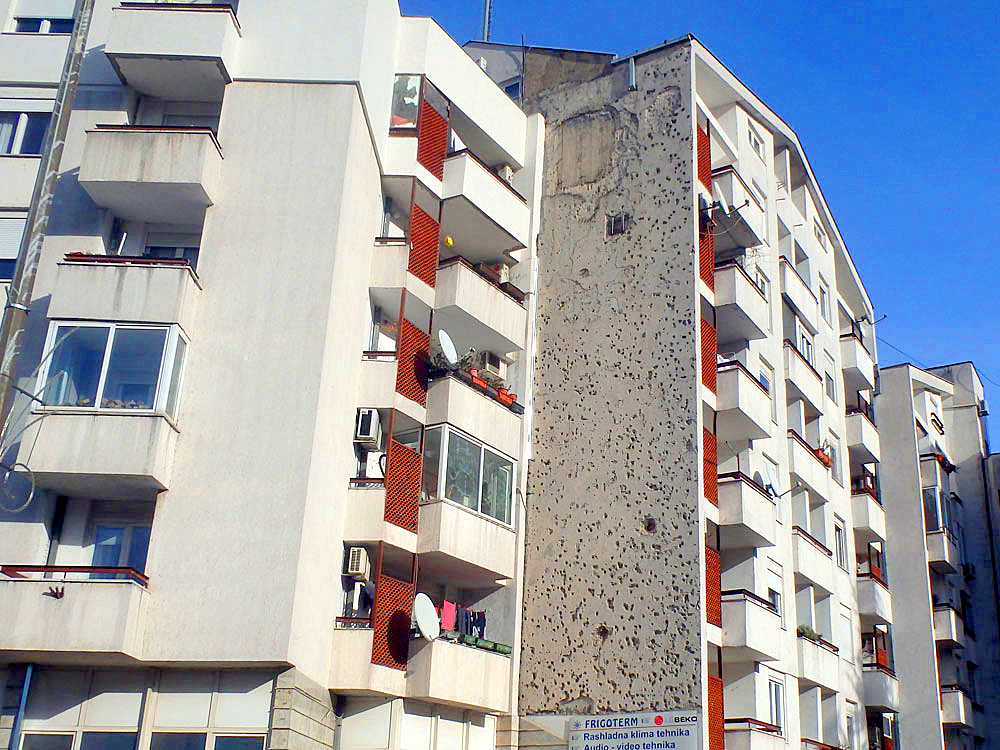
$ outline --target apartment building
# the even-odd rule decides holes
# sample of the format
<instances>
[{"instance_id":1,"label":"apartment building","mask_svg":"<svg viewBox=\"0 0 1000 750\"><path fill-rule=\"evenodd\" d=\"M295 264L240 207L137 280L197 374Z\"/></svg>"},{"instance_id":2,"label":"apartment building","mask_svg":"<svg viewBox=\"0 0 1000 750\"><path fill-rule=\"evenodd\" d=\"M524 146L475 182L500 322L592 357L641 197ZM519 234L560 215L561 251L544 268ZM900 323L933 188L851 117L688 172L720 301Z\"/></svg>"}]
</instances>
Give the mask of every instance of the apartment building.
<instances>
[{"instance_id":1,"label":"apartment building","mask_svg":"<svg viewBox=\"0 0 1000 750\"><path fill-rule=\"evenodd\" d=\"M996 462L987 462L986 404L982 382L971 361L924 370L908 363L880 369L880 390L876 399L885 459L879 481L893 532L886 547L897 601L906 601L906 619L898 617L894 629L896 650L907 655L899 661L900 695L899 729L903 747L932 747L961 750L994 746L999 741L989 719L998 712L998 618L996 567L996 507L988 500L996 496Z\"/></svg>"},{"instance_id":2,"label":"apartment building","mask_svg":"<svg viewBox=\"0 0 1000 750\"><path fill-rule=\"evenodd\" d=\"M564 745L567 718L580 713L701 708L707 720L703 747L737 749L892 748L899 689L892 658L893 599L885 573L886 516L873 478L882 452L872 406L876 356L871 303L795 132L697 40L689 36L625 57L591 52L473 42L464 47L526 110L546 117L539 284L533 457L527 484L528 515L518 714L512 718L509 746Z\"/></svg>"},{"instance_id":3,"label":"apartment building","mask_svg":"<svg viewBox=\"0 0 1000 750\"><path fill-rule=\"evenodd\" d=\"M394 0L355 2L95 2L30 311L15 405L2 437L6 473L0 500L0 748L241 750L252 748L493 748L496 722L516 701L526 461L530 450L537 230L544 120L524 113L430 18L402 17ZM15 248L33 181L44 114L50 110L72 25L73 0L4 0L2 7L0 117L4 252ZM440 635L413 630L411 607L420 593L440 612Z\"/></svg>"}]
</instances>

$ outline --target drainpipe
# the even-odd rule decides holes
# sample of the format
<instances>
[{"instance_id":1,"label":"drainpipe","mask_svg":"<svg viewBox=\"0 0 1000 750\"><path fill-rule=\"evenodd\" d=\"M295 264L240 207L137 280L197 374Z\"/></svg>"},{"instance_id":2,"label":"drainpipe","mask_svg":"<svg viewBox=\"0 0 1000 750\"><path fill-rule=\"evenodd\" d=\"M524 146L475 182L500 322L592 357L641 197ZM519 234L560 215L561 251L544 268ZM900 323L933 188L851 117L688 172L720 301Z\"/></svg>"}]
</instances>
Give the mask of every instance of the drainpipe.
<instances>
[{"instance_id":1,"label":"drainpipe","mask_svg":"<svg viewBox=\"0 0 1000 750\"><path fill-rule=\"evenodd\" d=\"M10 737L9 746L9 750L17 750L20 745L20 734L22 725L33 672L33 664L27 664L22 688L17 710L14 720Z\"/></svg>"},{"instance_id":2,"label":"drainpipe","mask_svg":"<svg viewBox=\"0 0 1000 750\"><path fill-rule=\"evenodd\" d=\"M0 329L0 423L5 420L11 409L24 334L42 246L57 185L61 160L76 92L95 0L77 0L73 15L75 23L66 56L27 216L25 230L22 237Z\"/></svg>"}]
</instances>

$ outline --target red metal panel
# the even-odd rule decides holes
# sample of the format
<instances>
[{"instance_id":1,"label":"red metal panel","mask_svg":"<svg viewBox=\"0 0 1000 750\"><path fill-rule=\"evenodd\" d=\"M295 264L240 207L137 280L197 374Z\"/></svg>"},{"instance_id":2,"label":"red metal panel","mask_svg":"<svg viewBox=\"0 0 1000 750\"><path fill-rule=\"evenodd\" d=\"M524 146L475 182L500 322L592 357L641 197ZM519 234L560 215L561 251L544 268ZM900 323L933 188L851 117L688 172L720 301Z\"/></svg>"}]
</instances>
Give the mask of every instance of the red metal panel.
<instances>
[{"instance_id":1,"label":"red metal panel","mask_svg":"<svg viewBox=\"0 0 1000 750\"><path fill-rule=\"evenodd\" d=\"M443 176L443 162L447 151L449 128L447 119L437 112L427 101L422 101L418 130L417 161L436 177L441 180Z\"/></svg>"},{"instance_id":2,"label":"red metal panel","mask_svg":"<svg viewBox=\"0 0 1000 750\"><path fill-rule=\"evenodd\" d=\"M414 585L385 575L379 575L376 579L376 590L373 621L373 641L371 663L405 671L407 660L411 618L411 610L414 593Z\"/></svg>"},{"instance_id":3,"label":"red metal panel","mask_svg":"<svg viewBox=\"0 0 1000 750\"><path fill-rule=\"evenodd\" d=\"M715 328L706 320L701 319L701 338L702 352L701 356L702 374L702 382L712 393L716 393L717 357L717 341Z\"/></svg>"},{"instance_id":4,"label":"red metal panel","mask_svg":"<svg viewBox=\"0 0 1000 750\"><path fill-rule=\"evenodd\" d=\"M725 741L724 720L724 688L722 679L714 676L708 676L708 707L707 716L709 745L709 750L724 750Z\"/></svg>"},{"instance_id":5,"label":"red metal panel","mask_svg":"<svg viewBox=\"0 0 1000 750\"><path fill-rule=\"evenodd\" d=\"M714 290L715 249L714 242L714 233L710 225L706 222L702 222L699 232L699 259L700 277L710 289Z\"/></svg>"},{"instance_id":6,"label":"red metal panel","mask_svg":"<svg viewBox=\"0 0 1000 750\"><path fill-rule=\"evenodd\" d=\"M418 505L421 482L422 464L422 454L391 439L388 452L385 483L385 499L384 520L400 527L416 533L418 517Z\"/></svg>"},{"instance_id":7,"label":"red metal panel","mask_svg":"<svg viewBox=\"0 0 1000 750\"><path fill-rule=\"evenodd\" d=\"M719 551L706 546L705 550L706 568L705 592L706 598L706 620L711 624L721 627L722 623L721 588L721 568Z\"/></svg>"},{"instance_id":8,"label":"red metal panel","mask_svg":"<svg viewBox=\"0 0 1000 750\"><path fill-rule=\"evenodd\" d=\"M698 179L710 193L712 189L711 168L711 141L708 133L699 126L697 129L697 167Z\"/></svg>"},{"instance_id":9,"label":"red metal panel","mask_svg":"<svg viewBox=\"0 0 1000 750\"><path fill-rule=\"evenodd\" d=\"M399 333L396 392L423 406L426 406L427 380L427 363L429 356L429 335L404 318L400 322Z\"/></svg>"},{"instance_id":10,"label":"red metal panel","mask_svg":"<svg viewBox=\"0 0 1000 750\"><path fill-rule=\"evenodd\" d=\"M704 496L711 502L717 506L719 502L718 497L717 441L717 436L707 429L703 427L703 448Z\"/></svg>"},{"instance_id":11,"label":"red metal panel","mask_svg":"<svg viewBox=\"0 0 1000 750\"><path fill-rule=\"evenodd\" d=\"M408 270L424 282L434 288L439 257L439 223L414 203L411 212L410 239L410 250L408 262Z\"/></svg>"}]
</instances>

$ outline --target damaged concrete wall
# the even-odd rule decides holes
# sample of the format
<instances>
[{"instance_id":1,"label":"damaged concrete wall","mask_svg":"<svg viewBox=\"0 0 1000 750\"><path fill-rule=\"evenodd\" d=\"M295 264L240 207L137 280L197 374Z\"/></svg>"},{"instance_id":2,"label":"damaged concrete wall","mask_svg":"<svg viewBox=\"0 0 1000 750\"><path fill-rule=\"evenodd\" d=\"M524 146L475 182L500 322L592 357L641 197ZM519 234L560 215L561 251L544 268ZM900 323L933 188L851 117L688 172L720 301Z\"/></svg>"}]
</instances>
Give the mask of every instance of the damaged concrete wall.
<instances>
[{"instance_id":1,"label":"damaged concrete wall","mask_svg":"<svg viewBox=\"0 0 1000 750\"><path fill-rule=\"evenodd\" d=\"M603 68L603 75L573 67L581 61L547 53L541 61L529 51L525 65L525 109L542 112L547 120L541 230L534 452L528 480L526 560L519 715L581 713L701 706L701 645L697 351L698 326L693 195L693 124L690 47L684 42L643 56L638 62L638 91L628 91L628 63ZM607 216L623 215L625 232L606 237Z\"/></svg>"}]
</instances>

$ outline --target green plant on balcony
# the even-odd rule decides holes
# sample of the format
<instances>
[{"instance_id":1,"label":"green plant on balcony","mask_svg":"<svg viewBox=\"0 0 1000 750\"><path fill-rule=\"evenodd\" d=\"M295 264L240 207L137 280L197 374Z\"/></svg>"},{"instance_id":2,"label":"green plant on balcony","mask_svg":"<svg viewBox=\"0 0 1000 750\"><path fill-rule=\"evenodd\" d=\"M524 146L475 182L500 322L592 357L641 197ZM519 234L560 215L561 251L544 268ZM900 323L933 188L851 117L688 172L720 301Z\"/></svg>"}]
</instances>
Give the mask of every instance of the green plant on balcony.
<instances>
[{"instance_id":1,"label":"green plant on balcony","mask_svg":"<svg viewBox=\"0 0 1000 750\"><path fill-rule=\"evenodd\" d=\"M797 628L797 635L808 639L815 642L823 641L822 635L809 626L801 623Z\"/></svg>"}]
</instances>

